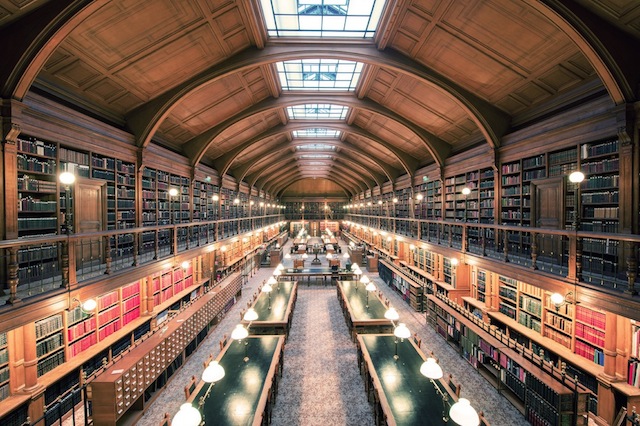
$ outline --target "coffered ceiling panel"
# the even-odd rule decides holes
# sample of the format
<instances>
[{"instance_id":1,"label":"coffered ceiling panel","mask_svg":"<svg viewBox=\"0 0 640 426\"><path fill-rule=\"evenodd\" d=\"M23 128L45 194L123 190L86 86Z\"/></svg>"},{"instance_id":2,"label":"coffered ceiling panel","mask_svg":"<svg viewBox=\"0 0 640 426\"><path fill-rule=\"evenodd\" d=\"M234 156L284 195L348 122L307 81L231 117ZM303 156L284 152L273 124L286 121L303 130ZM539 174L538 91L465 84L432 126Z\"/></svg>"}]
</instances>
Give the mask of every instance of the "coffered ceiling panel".
<instances>
[{"instance_id":1,"label":"coffered ceiling panel","mask_svg":"<svg viewBox=\"0 0 640 426\"><path fill-rule=\"evenodd\" d=\"M301 179L287 187L282 193L282 197L305 197L303 196L312 197L316 196L327 197L336 196L341 197L345 197L344 189L334 182L326 180L308 179Z\"/></svg>"},{"instance_id":2,"label":"coffered ceiling panel","mask_svg":"<svg viewBox=\"0 0 640 426\"><path fill-rule=\"evenodd\" d=\"M19 19L22 16L32 10L42 5L47 0L25 0L21 1L15 0L0 0L0 26L6 25L12 21Z\"/></svg>"},{"instance_id":3,"label":"coffered ceiling panel","mask_svg":"<svg viewBox=\"0 0 640 426\"><path fill-rule=\"evenodd\" d=\"M395 169L402 170L402 165L395 155L388 149L367 139L354 134L348 134L345 139L347 141L359 149L367 152L372 158L381 160Z\"/></svg>"}]
</instances>

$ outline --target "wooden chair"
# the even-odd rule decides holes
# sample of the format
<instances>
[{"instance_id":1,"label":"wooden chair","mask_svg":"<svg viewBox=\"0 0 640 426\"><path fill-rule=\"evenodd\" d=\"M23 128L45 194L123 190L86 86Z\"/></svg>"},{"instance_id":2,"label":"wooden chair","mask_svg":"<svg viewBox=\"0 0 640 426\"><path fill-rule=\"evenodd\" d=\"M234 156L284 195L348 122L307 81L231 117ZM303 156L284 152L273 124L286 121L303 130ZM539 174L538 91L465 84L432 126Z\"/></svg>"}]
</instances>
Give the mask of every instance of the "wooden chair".
<instances>
[{"instance_id":1,"label":"wooden chair","mask_svg":"<svg viewBox=\"0 0 640 426\"><path fill-rule=\"evenodd\" d=\"M228 337L227 334L224 334L222 338L219 342L221 352L226 345L228 341Z\"/></svg>"},{"instance_id":2,"label":"wooden chair","mask_svg":"<svg viewBox=\"0 0 640 426\"><path fill-rule=\"evenodd\" d=\"M417 333L414 333L413 337L414 339L414 341L417 347L420 348L421 346L421 340L417 335Z\"/></svg>"},{"instance_id":3,"label":"wooden chair","mask_svg":"<svg viewBox=\"0 0 640 426\"><path fill-rule=\"evenodd\" d=\"M169 413L165 413L163 418L159 424L159 426L171 426L171 417Z\"/></svg>"},{"instance_id":4,"label":"wooden chair","mask_svg":"<svg viewBox=\"0 0 640 426\"><path fill-rule=\"evenodd\" d=\"M206 369L209 365L214 359L214 358L213 354L210 354L205 360L203 363L203 367Z\"/></svg>"},{"instance_id":5,"label":"wooden chair","mask_svg":"<svg viewBox=\"0 0 640 426\"><path fill-rule=\"evenodd\" d=\"M192 376L186 387L185 385L184 391L185 395L185 399L188 399L193 392L195 391L197 383L196 377Z\"/></svg>"},{"instance_id":6,"label":"wooden chair","mask_svg":"<svg viewBox=\"0 0 640 426\"><path fill-rule=\"evenodd\" d=\"M458 398L460 396L461 386L460 384L456 384L454 383L452 374L449 374L449 376L447 380L447 384L450 388L455 394Z\"/></svg>"}]
</instances>

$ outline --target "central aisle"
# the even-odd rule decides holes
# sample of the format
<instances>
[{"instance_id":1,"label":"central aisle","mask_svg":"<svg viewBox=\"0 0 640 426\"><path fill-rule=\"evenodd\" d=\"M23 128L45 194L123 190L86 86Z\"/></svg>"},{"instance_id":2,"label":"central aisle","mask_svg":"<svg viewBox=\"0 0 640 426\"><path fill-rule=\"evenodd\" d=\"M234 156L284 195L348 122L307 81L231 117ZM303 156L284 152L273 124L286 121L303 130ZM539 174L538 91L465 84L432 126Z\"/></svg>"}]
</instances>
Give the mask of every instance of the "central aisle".
<instances>
[{"instance_id":1,"label":"central aisle","mask_svg":"<svg viewBox=\"0 0 640 426\"><path fill-rule=\"evenodd\" d=\"M356 346L351 340L338 300L335 287L300 286L290 332L285 348L283 376L279 384L278 393L273 411L272 422L273 426L290 425L374 425L372 409L366 398L363 382L358 370Z\"/></svg>"}]
</instances>

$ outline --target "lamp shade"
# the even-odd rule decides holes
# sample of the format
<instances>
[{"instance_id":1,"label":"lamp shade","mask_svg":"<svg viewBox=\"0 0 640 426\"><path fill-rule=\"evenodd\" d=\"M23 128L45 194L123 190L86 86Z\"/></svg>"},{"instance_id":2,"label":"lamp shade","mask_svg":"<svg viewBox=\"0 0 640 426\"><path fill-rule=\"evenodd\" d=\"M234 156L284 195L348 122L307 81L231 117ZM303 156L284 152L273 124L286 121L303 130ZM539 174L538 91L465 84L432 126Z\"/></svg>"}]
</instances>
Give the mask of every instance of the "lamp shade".
<instances>
[{"instance_id":1,"label":"lamp shade","mask_svg":"<svg viewBox=\"0 0 640 426\"><path fill-rule=\"evenodd\" d=\"M281 274L282 276L282 272L281 270L276 268L273 273L273 276L277 279Z\"/></svg>"},{"instance_id":2,"label":"lamp shade","mask_svg":"<svg viewBox=\"0 0 640 426\"><path fill-rule=\"evenodd\" d=\"M267 284L271 286L275 285L278 282L276 278L272 276L272 277L269 278L266 283Z\"/></svg>"},{"instance_id":3,"label":"lamp shade","mask_svg":"<svg viewBox=\"0 0 640 426\"><path fill-rule=\"evenodd\" d=\"M231 334L231 338L235 340L241 340L247 337L248 335L248 331L242 324L238 324L234 329Z\"/></svg>"},{"instance_id":4,"label":"lamp shade","mask_svg":"<svg viewBox=\"0 0 640 426\"><path fill-rule=\"evenodd\" d=\"M245 313L242 318L246 321L254 321L258 319L258 313L253 308L249 308Z\"/></svg>"},{"instance_id":5,"label":"lamp shade","mask_svg":"<svg viewBox=\"0 0 640 426\"><path fill-rule=\"evenodd\" d=\"M365 275L361 275L363 276L360 279L360 283L361 283L366 286L368 284L371 282L369 278Z\"/></svg>"},{"instance_id":6,"label":"lamp shade","mask_svg":"<svg viewBox=\"0 0 640 426\"><path fill-rule=\"evenodd\" d=\"M342 257L345 259L348 259L350 257L348 253L346 252L345 252Z\"/></svg>"},{"instance_id":7,"label":"lamp shade","mask_svg":"<svg viewBox=\"0 0 640 426\"><path fill-rule=\"evenodd\" d=\"M205 369L202 374L202 380L207 383L214 383L220 381L225 375L225 370L218 362L214 360L209 363L209 365Z\"/></svg>"},{"instance_id":8,"label":"lamp shade","mask_svg":"<svg viewBox=\"0 0 640 426\"><path fill-rule=\"evenodd\" d=\"M328 259L332 259L333 257L334 256L330 253L327 253L326 258Z\"/></svg>"},{"instance_id":9,"label":"lamp shade","mask_svg":"<svg viewBox=\"0 0 640 426\"><path fill-rule=\"evenodd\" d=\"M290 253L286 253L284 257L286 259L291 259L291 255Z\"/></svg>"},{"instance_id":10,"label":"lamp shade","mask_svg":"<svg viewBox=\"0 0 640 426\"><path fill-rule=\"evenodd\" d=\"M181 405L179 410L173 418L172 420L172 424L184 426L198 426L202 420L202 417L199 411L190 403L185 403Z\"/></svg>"},{"instance_id":11,"label":"lamp shade","mask_svg":"<svg viewBox=\"0 0 640 426\"><path fill-rule=\"evenodd\" d=\"M564 296L559 293L554 293L550 296L550 300L555 306L561 305L563 304L565 300Z\"/></svg>"},{"instance_id":12,"label":"lamp shade","mask_svg":"<svg viewBox=\"0 0 640 426\"><path fill-rule=\"evenodd\" d=\"M268 282L263 286L261 291L265 293L270 293L273 289L272 290L272 285Z\"/></svg>"},{"instance_id":13,"label":"lamp shade","mask_svg":"<svg viewBox=\"0 0 640 426\"><path fill-rule=\"evenodd\" d=\"M307 253L303 253L302 257L303 259L307 259L308 258L308 254Z\"/></svg>"},{"instance_id":14,"label":"lamp shade","mask_svg":"<svg viewBox=\"0 0 640 426\"><path fill-rule=\"evenodd\" d=\"M282 263L280 263L276 266L276 270L278 271L282 271L284 269L284 265L283 267Z\"/></svg>"},{"instance_id":15,"label":"lamp shade","mask_svg":"<svg viewBox=\"0 0 640 426\"><path fill-rule=\"evenodd\" d=\"M352 271L355 270L359 269L359 265L358 264L354 262L354 263L351 264L351 267Z\"/></svg>"},{"instance_id":16,"label":"lamp shade","mask_svg":"<svg viewBox=\"0 0 640 426\"><path fill-rule=\"evenodd\" d=\"M421 364L420 370L421 374L430 379L435 380L441 379L443 377L443 373L442 369L437 362L434 357L429 357L426 361Z\"/></svg>"},{"instance_id":17,"label":"lamp shade","mask_svg":"<svg viewBox=\"0 0 640 426\"><path fill-rule=\"evenodd\" d=\"M91 312L95 310L97 306L97 302L93 299L87 299L82 305L81 309L86 312Z\"/></svg>"},{"instance_id":18,"label":"lamp shade","mask_svg":"<svg viewBox=\"0 0 640 426\"><path fill-rule=\"evenodd\" d=\"M374 283L373 282L369 282L366 286L365 289L369 292L376 291L376 287Z\"/></svg>"},{"instance_id":19,"label":"lamp shade","mask_svg":"<svg viewBox=\"0 0 640 426\"><path fill-rule=\"evenodd\" d=\"M393 307L389 307L385 312L384 316L385 316L386 319L393 321L395 321L399 319L399 315L397 311Z\"/></svg>"},{"instance_id":20,"label":"lamp shade","mask_svg":"<svg viewBox=\"0 0 640 426\"><path fill-rule=\"evenodd\" d=\"M408 338L412 335L405 323L400 323L394 330L394 335L399 338Z\"/></svg>"},{"instance_id":21,"label":"lamp shade","mask_svg":"<svg viewBox=\"0 0 640 426\"><path fill-rule=\"evenodd\" d=\"M469 401L464 398L460 398L456 403L452 405L449 414L451 419L457 424L463 426L478 426L480 421L477 413L475 409L471 406Z\"/></svg>"},{"instance_id":22,"label":"lamp shade","mask_svg":"<svg viewBox=\"0 0 640 426\"><path fill-rule=\"evenodd\" d=\"M75 175L70 172L66 171L59 174L59 181L64 185L70 185L74 183L76 179Z\"/></svg>"}]
</instances>

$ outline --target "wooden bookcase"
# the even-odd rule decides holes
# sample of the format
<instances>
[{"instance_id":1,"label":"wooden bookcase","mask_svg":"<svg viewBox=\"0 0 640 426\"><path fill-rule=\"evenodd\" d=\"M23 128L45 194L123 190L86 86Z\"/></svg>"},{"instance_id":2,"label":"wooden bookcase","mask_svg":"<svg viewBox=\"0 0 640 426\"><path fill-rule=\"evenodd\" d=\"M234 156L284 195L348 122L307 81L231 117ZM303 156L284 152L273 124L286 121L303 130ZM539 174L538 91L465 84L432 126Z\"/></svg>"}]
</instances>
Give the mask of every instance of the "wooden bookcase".
<instances>
[{"instance_id":1,"label":"wooden bookcase","mask_svg":"<svg viewBox=\"0 0 640 426\"><path fill-rule=\"evenodd\" d=\"M495 334L495 330L468 312L463 312L464 308L440 299L432 294L428 299L428 321L441 336L459 350L460 354L521 411L531 423L557 426L566 425L586 425L590 392L584 388L577 388L569 382L563 383L559 370L552 370L534 362L530 359L523 356L512 341L505 341L503 335Z\"/></svg>"},{"instance_id":2,"label":"wooden bookcase","mask_svg":"<svg viewBox=\"0 0 640 426\"><path fill-rule=\"evenodd\" d=\"M37 363L37 374L40 376L54 369L65 362L64 327L62 314L56 314L35 322L36 347Z\"/></svg>"},{"instance_id":3,"label":"wooden bookcase","mask_svg":"<svg viewBox=\"0 0 640 426\"><path fill-rule=\"evenodd\" d=\"M10 386L9 381L10 377L9 358L9 351L7 337L7 333L3 331L0 335L0 401L6 399L10 394Z\"/></svg>"}]
</instances>

